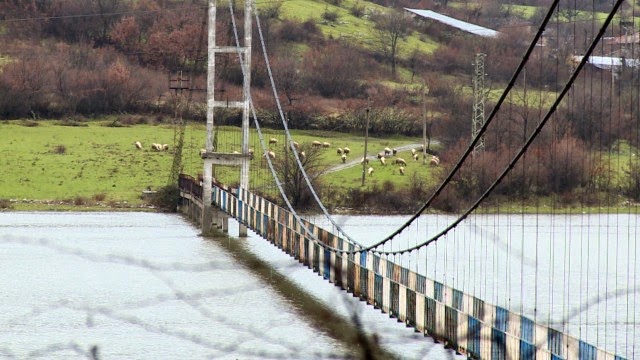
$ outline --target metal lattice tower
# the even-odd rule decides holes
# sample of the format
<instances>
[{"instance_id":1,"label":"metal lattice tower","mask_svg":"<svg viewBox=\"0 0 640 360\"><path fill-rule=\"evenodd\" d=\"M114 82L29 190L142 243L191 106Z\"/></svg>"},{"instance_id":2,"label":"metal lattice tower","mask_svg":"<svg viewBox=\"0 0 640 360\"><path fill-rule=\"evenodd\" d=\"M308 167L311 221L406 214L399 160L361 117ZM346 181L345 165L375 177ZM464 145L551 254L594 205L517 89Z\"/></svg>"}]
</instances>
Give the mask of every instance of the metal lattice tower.
<instances>
[{"instance_id":1,"label":"metal lattice tower","mask_svg":"<svg viewBox=\"0 0 640 360\"><path fill-rule=\"evenodd\" d=\"M485 116L484 112L485 104L485 99L484 78L485 74L484 69L484 59L487 55L479 52L475 57L474 66L473 89L474 99L472 121L472 139L475 138L484 124ZM481 152L484 148L484 137L481 137L474 147L474 152Z\"/></svg>"},{"instance_id":2,"label":"metal lattice tower","mask_svg":"<svg viewBox=\"0 0 640 360\"><path fill-rule=\"evenodd\" d=\"M251 69L252 17L252 0L245 0L244 13L244 44L238 47L230 46L217 46L216 41L216 21L217 5L216 0L208 0L208 42L207 91L206 153L202 156L204 160L203 179L203 199L209 199L204 201L202 220L202 226L203 232L208 232L212 222L212 207L211 202L213 174L213 165L240 165L240 188L249 189L249 166L250 162L249 145L249 124ZM242 58L243 73L244 77L243 86L243 101L220 101L215 99L215 69L216 57L217 53L226 54L239 54ZM214 146L215 133L214 126L214 111L216 107L225 108L234 107L243 109L242 124L242 154L219 152L218 146ZM240 236L246 236L247 232L245 225L240 225Z\"/></svg>"}]
</instances>

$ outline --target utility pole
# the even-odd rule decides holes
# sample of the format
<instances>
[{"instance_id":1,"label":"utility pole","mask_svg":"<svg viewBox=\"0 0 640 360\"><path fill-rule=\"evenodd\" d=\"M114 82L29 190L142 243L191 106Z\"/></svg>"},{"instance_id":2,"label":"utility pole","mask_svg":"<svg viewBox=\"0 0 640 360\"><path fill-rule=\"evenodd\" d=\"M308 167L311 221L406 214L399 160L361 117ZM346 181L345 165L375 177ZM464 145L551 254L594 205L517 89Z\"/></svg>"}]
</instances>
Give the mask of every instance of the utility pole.
<instances>
[{"instance_id":1,"label":"utility pole","mask_svg":"<svg viewBox=\"0 0 640 360\"><path fill-rule=\"evenodd\" d=\"M367 99L366 118L365 136L364 151L363 163L362 178L362 182L361 186L364 186L365 182L366 175L367 155L368 137L368 133L370 118L370 98L368 97Z\"/></svg>"},{"instance_id":2,"label":"utility pole","mask_svg":"<svg viewBox=\"0 0 640 360\"><path fill-rule=\"evenodd\" d=\"M475 57L475 61L473 65L475 65L473 83L473 89L474 99L472 121L472 138L474 140L484 125L485 118L484 111L485 98L484 79L485 74L484 69L484 59L487 55L482 53L477 53ZM481 137L474 147L474 153L480 152L484 150L484 137Z\"/></svg>"},{"instance_id":3,"label":"utility pole","mask_svg":"<svg viewBox=\"0 0 640 360\"><path fill-rule=\"evenodd\" d=\"M183 76L183 72L179 71L176 75L176 77L172 77L169 73L169 88L175 92L174 117L174 140L173 144L174 148L174 155L170 175L168 180L168 184L176 184L182 167L182 153L184 141L185 124L182 115L182 111L181 104L183 97L182 95L184 90L190 90L190 79Z\"/></svg>"},{"instance_id":4,"label":"utility pole","mask_svg":"<svg viewBox=\"0 0 640 360\"><path fill-rule=\"evenodd\" d=\"M423 82L422 100L422 104L423 136L423 165L426 165L427 137L427 133L426 100L426 94L427 96L429 90Z\"/></svg>"}]
</instances>

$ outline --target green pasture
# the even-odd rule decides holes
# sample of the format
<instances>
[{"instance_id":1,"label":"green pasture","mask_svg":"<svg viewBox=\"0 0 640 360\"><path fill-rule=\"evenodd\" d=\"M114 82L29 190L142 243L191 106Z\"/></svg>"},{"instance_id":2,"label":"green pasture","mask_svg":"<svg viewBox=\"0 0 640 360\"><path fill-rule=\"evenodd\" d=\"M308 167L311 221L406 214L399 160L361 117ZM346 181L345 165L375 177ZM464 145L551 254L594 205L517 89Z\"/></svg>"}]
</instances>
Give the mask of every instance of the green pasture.
<instances>
[{"instance_id":1,"label":"green pasture","mask_svg":"<svg viewBox=\"0 0 640 360\"><path fill-rule=\"evenodd\" d=\"M313 19L319 27L325 37L348 40L354 42L367 49L374 50L377 42L373 22L365 16L357 17L351 14L351 9L355 6L362 7L365 14L388 11L388 8L367 1L351 0L342 1L338 6L319 1L297 0L282 2L281 13L281 18L302 21ZM413 51L417 51L427 54L432 53L438 47L437 43L429 39L424 34L414 33L402 41L399 47L399 56L403 58L410 56ZM336 12L338 19L334 22L327 22L323 17L324 12Z\"/></svg>"},{"instance_id":2,"label":"green pasture","mask_svg":"<svg viewBox=\"0 0 640 360\"><path fill-rule=\"evenodd\" d=\"M142 191L150 188L154 190L167 185L174 156L174 127L169 124L147 124L124 127L108 127L110 120L85 122L80 126L62 126L58 121L39 121L37 126L26 126L24 121L6 121L0 124L0 169L0 199L62 200L71 202L78 197L97 200L109 204L127 204L131 206L142 204ZM336 152L336 147L351 147L350 158L362 159L364 151L364 137L341 133L302 131L293 131L294 140L307 147L315 140L331 143L331 148L322 150L320 161L328 168L342 163ZM206 130L203 124L189 124L186 128L182 160L183 172L195 176L203 171L199 150L204 147ZM251 132L252 144L256 154L250 168L251 184L273 183L272 177L261 155L261 148L254 131ZM359 186L361 166L323 175L323 181L333 187ZM396 167L389 165L384 169L373 163L376 170L373 178L367 178L368 182L390 180L400 187L406 184L415 165L410 164L404 177L398 176ZM240 133L238 128L227 127L219 129L218 146L220 152L240 151ZM387 146L391 147L421 142L418 139L396 137L391 139L369 138L369 153L374 154ZM239 180L239 168L217 166L214 175L226 184L237 184ZM270 147L277 157L283 156L285 140L281 132L265 130L265 137L275 137L279 143ZM151 149L150 143L169 144L169 150L160 152ZM143 144L143 149L137 149L134 144L137 140ZM428 168L424 166L426 177Z\"/></svg>"}]
</instances>

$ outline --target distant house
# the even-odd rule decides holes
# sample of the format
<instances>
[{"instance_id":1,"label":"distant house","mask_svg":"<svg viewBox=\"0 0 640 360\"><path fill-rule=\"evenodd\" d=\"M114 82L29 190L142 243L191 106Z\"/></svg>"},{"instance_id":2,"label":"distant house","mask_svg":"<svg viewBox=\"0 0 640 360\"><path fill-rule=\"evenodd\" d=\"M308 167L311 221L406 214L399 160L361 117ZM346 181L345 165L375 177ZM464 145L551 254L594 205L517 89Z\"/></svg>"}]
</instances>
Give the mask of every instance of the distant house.
<instances>
[{"instance_id":1,"label":"distant house","mask_svg":"<svg viewBox=\"0 0 640 360\"><path fill-rule=\"evenodd\" d=\"M623 65L623 63L628 67L635 67L640 66L640 60L628 58L616 57L594 56L590 56L587 63L597 68L605 70L615 70ZM583 60L583 56L573 56L572 61L577 64Z\"/></svg>"},{"instance_id":2,"label":"distant house","mask_svg":"<svg viewBox=\"0 0 640 360\"><path fill-rule=\"evenodd\" d=\"M497 31L456 19L430 10L411 9L405 8L405 10L415 15L425 18L437 21L444 24L451 26L463 31L476 35L484 37L496 37L501 34Z\"/></svg>"}]
</instances>

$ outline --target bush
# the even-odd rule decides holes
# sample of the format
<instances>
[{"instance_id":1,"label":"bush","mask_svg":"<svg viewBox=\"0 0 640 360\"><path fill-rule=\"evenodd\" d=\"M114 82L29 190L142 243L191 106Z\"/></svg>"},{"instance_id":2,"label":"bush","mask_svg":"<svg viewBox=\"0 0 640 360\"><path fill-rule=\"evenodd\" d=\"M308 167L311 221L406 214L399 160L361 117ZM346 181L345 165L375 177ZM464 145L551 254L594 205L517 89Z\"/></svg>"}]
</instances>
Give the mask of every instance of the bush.
<instances>
[{"instance_id":1,"label":"bush","mask_svg":"<svg viewBox=\"0 0 640 360\"><path fill-rule=\"evenodd\" d=\"M159 189L150 200L150 203L157 208L163 211L170 212L176 212L180 199L180 193L179 189L177 185L171 184L173 185L168 185Z\"/></svg>"},{"instance_id":2,"label":"bush","mask_svg":"<svg viewBox=\"0 0 640 360\"><path fill-rule=\"evenodd\" d=\"M13 206L9 200L5 199L0 199L0 209L13 209Z\"/></svg>"},{"instance_id":3,"label":"bush","mask_svg":"<svg viewBox=\"0 0 640 360\"><path fill-rule=\"evenodd\" d=\"M359 18L363 16L365 11L365 7L363 5L362 6L358 0L351 8L350 11L351 15L352 15Z\"/></svg>"},{"instance_id":4,"label":"bush","mask_svg":"<svg viewBox=\"0 0 640 360\"><path fill-rule=\"evenodd\" d=\"M73 200L73 204L77 206L86 205L88 204L88 200L86 197L82 196L76 196Z\"/></svg>"},{"instance_id":5,"label":"bush","mask_svg":"<svg viewBox=\"0 0 640 360\"><path fill-rule=\"evenodd\" d=\"M339 17L339 16L337 11L330 11L326 6L324 13L323 11L322 18L326 21L332 23L337 21Z\"/></svg>"},{"instance_id":6,"label":"bush","mask_svg":"<svg viewBox=\"0 0 640 360\"><path fill-rule=\"evenodd\" d=\"M630 198L636 201L640 201L640 163L637 161L630 163L629 168L625 172L626 177L622 187L623 193Z\"/></svg>"},{"instance_id":7,"label":"bush","mask_svg":"<svg viewBox=\"0 0 640 360\"><path fill-rule=\"evenodd\" d=\"M62 155L66 153L66 146L64 145L56 145L53 150L53 153Z\"/></svg>"}]
</instances>

